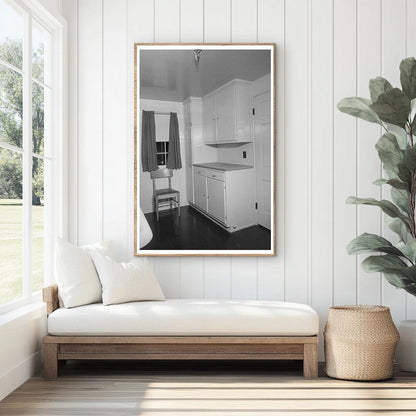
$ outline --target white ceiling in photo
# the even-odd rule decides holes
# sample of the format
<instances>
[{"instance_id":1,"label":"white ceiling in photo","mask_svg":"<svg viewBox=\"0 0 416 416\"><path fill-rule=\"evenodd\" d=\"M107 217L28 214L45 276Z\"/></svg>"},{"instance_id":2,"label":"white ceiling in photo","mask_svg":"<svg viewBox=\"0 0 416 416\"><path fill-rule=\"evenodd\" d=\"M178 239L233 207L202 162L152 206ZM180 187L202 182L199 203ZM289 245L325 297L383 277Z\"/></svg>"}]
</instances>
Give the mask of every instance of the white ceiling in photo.
<instances>
[{"instance_id":1,"label":"white ceiling in photo","mask_svg":"<svg viewBox=\"0 0 416 416\"><path fill-rule=\"evenodd\" d=\"M236 78L252 81L270 72L270 50L238 50L234 49L222 50L202 50L199 62L195 62L193 50L160 50L141 50L139 60L140 74L140 98L147 99L182 102L189 97L201 97L214 90L220 86Z\"/></svg>"}]
</instances>

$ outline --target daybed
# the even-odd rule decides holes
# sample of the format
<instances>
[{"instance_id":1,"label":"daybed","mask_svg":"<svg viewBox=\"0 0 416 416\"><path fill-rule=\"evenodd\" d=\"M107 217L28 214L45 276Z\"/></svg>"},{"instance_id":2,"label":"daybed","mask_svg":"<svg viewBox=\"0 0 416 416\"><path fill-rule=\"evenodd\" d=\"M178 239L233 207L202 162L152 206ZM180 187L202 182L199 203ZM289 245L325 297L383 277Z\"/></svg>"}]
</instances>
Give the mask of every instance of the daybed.
<instances>
[{"instance_id":1,"label":"daybed","mask_svg":"<svg viewBox=\"0 0 416 416\"><path fill-rule=\"evenodd\" d=\"M283 302L261 301L211 300L176 300L136 302L105 306L99 303L71 308L59 308L58 289L56 285L43 289L43 298L47 305L48 321L48 335L44 337L44 378L57 378L59 366L69 359L132 359L136 360L159 359L185 359L189 360L202 359L230 360L234 359L265 360L303 360L304 377L309 378L317 378L317 350L319 326L319 319L317 313L307 305Z\"/></svg>"}]
</instances>

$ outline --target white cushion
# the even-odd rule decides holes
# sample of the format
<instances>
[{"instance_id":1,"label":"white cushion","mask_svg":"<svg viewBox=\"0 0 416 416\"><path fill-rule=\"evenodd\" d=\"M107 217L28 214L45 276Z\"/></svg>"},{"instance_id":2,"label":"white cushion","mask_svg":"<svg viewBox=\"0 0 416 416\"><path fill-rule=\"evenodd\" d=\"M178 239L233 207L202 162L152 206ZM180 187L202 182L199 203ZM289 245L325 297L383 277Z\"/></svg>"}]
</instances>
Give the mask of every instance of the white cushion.
<instances>
[{"instance_id":1,"label":"white cushion","mask_svg":"<svg viewBox=\"0 0 416 416\"><path fill-rule=\"evenodd\" d=\"M103 304L106 305L137 301L150 300L164 300L165 298L156 277L146 261L140 264L124 263L119 263L113 260L109 257L103 255L98 252L93 252L91 255L98 273L102 288L102 294Z\"/></svg>"},{"instance_id":2,"label":"white cushion","mask_svg":"<svg viewBox=\"0 0 416 416\"><path fill-rule=\"evenodd\" d=\"M55 278L58 285L59 296L62 298L63 303L66 308L70 308L97 302L101 302L101 285L96 271L90 255L91 252L102 252L108 255L112 255L112 242L100 242L94 245L86 246L83 248L79 248L58 238L56 245L55 254Z\"/></svg>"},{"instance_id":3,"label":"white cushion","mask_svg":"<svg viewBox=\"0 0 416 416\"><path fill-rule=\"evenodd\" d=\"M307 336L319 334L319 316L310 306L300 304L283 302L263 301L210 300L179 300L169 299L163 302L137 302L106 306L102 304L93 304L71 309L59 309L53 312L48 318L48 329L50 335L68 335L147 336L207 336L211 335L260 336L266 335L275 336Z\"/></svg>"},{"instance_id":4,"label":"white cushion","mask_svg":"<svg viewBox=\"0 0 416 416\"><path fill-rule=\"evenodd\" d=\"M80 248L86 251L91 254L97 252L112 259L115 259L113 244L114 243L111 240L107 241L100 241L96 243L82 246Z\"/></svg>"}]
</instances>

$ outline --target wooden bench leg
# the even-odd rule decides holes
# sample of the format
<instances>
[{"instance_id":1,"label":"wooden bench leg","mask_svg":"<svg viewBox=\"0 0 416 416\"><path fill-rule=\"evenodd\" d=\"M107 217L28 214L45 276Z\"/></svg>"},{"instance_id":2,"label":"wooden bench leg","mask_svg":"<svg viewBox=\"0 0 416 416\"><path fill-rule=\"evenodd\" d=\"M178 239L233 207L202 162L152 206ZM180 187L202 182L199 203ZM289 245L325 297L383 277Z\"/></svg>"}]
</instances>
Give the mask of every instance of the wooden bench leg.
<instances>
[{"instance_id":1,"label":"wooden bench leg","mask_svg":"<svg viewBox=\"0 0 416 416\"><path fill-rule=\"evenodd\" d=\"M303 367L304 377L308 379L318 378L318 345L314 343L304 344L304 352Z\"/></svg>"},{"instance_id":2,"label":"wooden bench leg","mask_svg":"<svg viewBox=\"0 0 416 416\"><path fill-rule=\"evenodd\" d=\"M43 356L44 364L44 378L53 379L58 377L58 344L48 343L44 343L44 358Z\"/></svg>"}]
</instances>

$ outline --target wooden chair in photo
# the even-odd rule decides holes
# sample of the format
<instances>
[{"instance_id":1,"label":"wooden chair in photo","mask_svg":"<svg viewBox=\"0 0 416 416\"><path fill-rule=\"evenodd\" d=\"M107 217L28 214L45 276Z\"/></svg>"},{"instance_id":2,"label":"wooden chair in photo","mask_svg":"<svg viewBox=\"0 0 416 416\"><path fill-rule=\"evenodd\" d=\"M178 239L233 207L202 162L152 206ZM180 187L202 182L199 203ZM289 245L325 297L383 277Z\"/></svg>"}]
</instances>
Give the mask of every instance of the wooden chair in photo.
<instances>
[{"instance_id":1,"label":"wooden chair in photo","mask_svg":"<svg viewBox=\"0 0 416 416\"><path fill-rule=\"evenodd\" d=\"M172 206L177 208L178 218L180 215L180 192L172 188L171 180L174 172L170 169L162 168L155 171L150 172L151 178L153 182L153 206L156 213L157 221L159 221L159 207L161 207L169 205L172 210ZM158 189L156 183L158 180L162 180L166 181L167 178L168 184L168 188L164 188Z\"/></svg>"}]
</instances>

